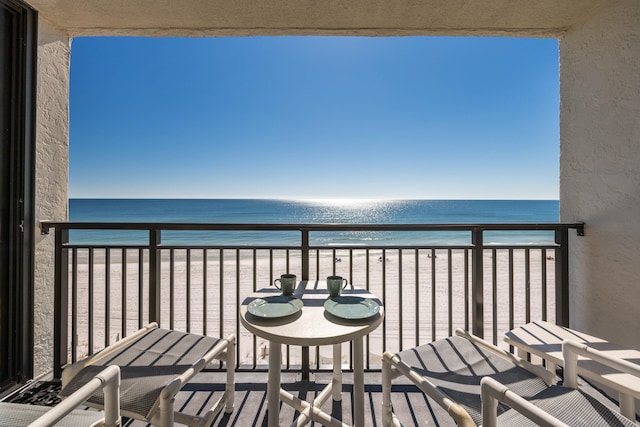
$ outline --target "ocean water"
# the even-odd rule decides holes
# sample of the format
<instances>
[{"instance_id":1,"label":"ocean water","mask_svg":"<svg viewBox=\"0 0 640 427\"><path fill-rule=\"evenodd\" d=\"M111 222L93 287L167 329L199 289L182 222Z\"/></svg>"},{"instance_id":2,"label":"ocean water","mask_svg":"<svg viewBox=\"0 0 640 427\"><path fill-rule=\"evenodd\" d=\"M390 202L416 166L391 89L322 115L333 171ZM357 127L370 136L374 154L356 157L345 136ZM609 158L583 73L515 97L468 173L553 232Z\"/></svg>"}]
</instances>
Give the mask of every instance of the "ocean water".
<instances>
[{"instance_id":1,"label":"ocean water","mask_svg":"<svg viewBox=\"0 0 640 427\"><path fill-rule=\"evenodd\" d=\"M460 224L495 223L554 223L559 221L559 202L555 200L402 200L356 201L329 200L319 201L251 199L70 199L69 204L69 217L72 222L144 222L300 224L333 223L382 224ZM471 237L469 232L312 232L311 245L342 246L349 245L376 246L398 244L416 245L469 244ZM205 232L165 231L161 237L164 244L299 245L300 232L246 231L217 231ZM145 244L148 238L145 232L113 230L87 231L75 230L70 233L71 243L120 244ZM484 233L485 243L524 244L542 244L554 242L553 232L541 231L501 231Z\"/></svg>"}]
</instances>

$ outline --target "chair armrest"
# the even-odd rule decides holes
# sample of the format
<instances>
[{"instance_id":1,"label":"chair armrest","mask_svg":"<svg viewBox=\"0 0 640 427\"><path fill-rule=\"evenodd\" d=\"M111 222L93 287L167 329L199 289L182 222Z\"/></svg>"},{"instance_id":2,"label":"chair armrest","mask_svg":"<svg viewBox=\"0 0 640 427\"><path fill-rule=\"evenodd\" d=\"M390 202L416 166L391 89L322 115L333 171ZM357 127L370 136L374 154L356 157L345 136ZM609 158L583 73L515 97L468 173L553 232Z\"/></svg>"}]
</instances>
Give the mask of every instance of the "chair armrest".
<instances>
[{"instance_id":1,"label":"chair armrest","mask_svg":"<svg viewBox=\"0 0 640 427\"><path fill-rule=\"evenodd\" d=\"M590 347L586 344L577 342L570 340L564 340L562 346L562 350L564 361L564 385L576 389L578 388L577 373L578 356L586 357L604 365L630 375L640 378L640 365L612 356L602 351Z\"/></svg>"},{"instance_id":2,"label":"chair armrest","mask_svg":"<svg viewBox=\"0 0 640 427\"><path fill-rule=\"evenodd\" d=\"M85 367L90 365L101 358L106 356L117 350L122 348L152 330L158 328L158 324L154 322L143 327L143 328L105 348L97 353L86 358L66 366L63 370L61 378L63 387L64 386L69 383L73 377Z\"/></svg>"},{"instance_id":3,"label":"chair armrest","mask_svg":"<svg viewBox=\"0 0 640 427\"><path fill-rule=\"evenodd\" d=\"M458 336L463 337L475 344L516 365L528 371L542 379L547 385L553 385L557 383L557 379L555 375L541 366L532 364L526 360L519 357L488 342L462 329L456 329L455 334Z\"/></svg>"},{"instance_id":4,"label":"chair armrest","mask_svg":"<svg viewBox=\"0 0 640 427\"><path fill-rule=\"evenodd\" d=\"M186 383L215 359L222 356L229 346L234 346L236 342L235 334L231 334L225 338L220 340L212 349L199 360L167 386L163 392L164 396L174 396Z\"/></svg>"},{"instance_id":5,"label":"chair armrest","mask_svg":"<svg viewBox=\"0 0 640 427\"><path fill-rule=\"evenodd\" d=\"M482 421L482 427L497 427L497 408L498 402L502 402L529 419L538 425L545 427L568 427L567 425L510 390L505 386L492 378L488 377L484 377L481 381Z\"/></svg>"},{"instance_id":6,"label":"chair armrest","mask_svg":"<svg viewBox=\"0 0 640 427\"><path fill-rule=\"evenodd\" d=\"M105 401L104 409L105 413L104 426L109 427L119 426L121 422L120 411L120 368L117 366L109 366L96 375L93 379L29 425L29 427L41 427L54 425L91 397L98 390L103 389Z\"/></svg>"},{"instance_id":7,"label":"chair armrest","mask_svg":"<svg viewBox=\"0 0 640 427\"><path fill-rule=\"evenodd\" d=\"M455 420L458 425L463 427L470 426L475 426L475 422L471 418L465 409L440 391L437 386L427 379L416 372L396 355L389 352L385 351L382 358L384 363L386 363L398 370L403 375L416 385L419 389L431 398L438 404L447 411L450 416Z\"/></svg>"}]
</instances>

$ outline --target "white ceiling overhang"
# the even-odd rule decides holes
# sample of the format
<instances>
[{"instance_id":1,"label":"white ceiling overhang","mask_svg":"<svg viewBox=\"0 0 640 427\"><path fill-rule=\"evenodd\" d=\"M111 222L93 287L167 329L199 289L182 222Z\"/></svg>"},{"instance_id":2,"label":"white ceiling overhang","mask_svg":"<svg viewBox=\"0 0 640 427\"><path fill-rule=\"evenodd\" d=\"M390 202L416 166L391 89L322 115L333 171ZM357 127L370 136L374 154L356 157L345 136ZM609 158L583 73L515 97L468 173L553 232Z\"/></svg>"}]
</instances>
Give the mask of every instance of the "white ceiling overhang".
<instances>
[{"instance_id":1,"label":"white ceiling overhang","mask_svg":"<svg viewBox=\"0 0 640 427\"><path fill-rule=\"evenodd\" d=\"M294 0L27 0L39 13L39 17L72 36L97 35L184 36L302 35L351 35L374 36L430 35L466 35L548 37L560 37L570 28L586 21L614 0Z\"/></svg>"}]
</instances>

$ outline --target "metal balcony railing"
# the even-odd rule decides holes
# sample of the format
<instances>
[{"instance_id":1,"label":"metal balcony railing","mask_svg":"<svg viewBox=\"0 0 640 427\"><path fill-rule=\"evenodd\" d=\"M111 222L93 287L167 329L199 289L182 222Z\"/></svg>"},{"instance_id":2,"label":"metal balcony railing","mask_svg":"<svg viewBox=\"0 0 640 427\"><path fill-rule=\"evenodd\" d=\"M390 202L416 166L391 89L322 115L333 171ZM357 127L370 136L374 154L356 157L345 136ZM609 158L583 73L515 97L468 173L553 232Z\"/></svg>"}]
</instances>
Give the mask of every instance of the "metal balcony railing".
<instances>
[{"instance_id":1,"label":"metal balcony railing","mask_svg":"<svg viewBox=\"0 0 640 427\"><path fill-rule=\"evenodd\" d=\"M225 224L42 222L44 235L55 229L55 272L54 375L59 378L63 366L98 351L151 321L156 321L163 327L216 336L233 333L237 336L238 370L267 370L268 346L243 329L238 319L239 307L245 296L259 288L268 287L281 273L295 273L303 280L321 280L329 275L338 274L348 278L350 284L370 290L385 304L385 318L382 326L366 338L365 369L379 369L379 356L385 350L397 351L450 335L455 328L461 327L498 344L503 332L537 318L568 326L569 229L574 229L583 236L583 224ZM317 246L311 245L313 233L342 232L444 232L462 233L468 236L468 243L452 245ZM172 244L163 242L163 234L174 232L220 231L294 233L299 235L299 245ZM285 369L298 370L307 378L310 370L323 370L331 359L332 349L317 348L288 348L283 352ZM74 230L118 230L145 235L144 244L102 243L70 243L69 233ZM547 244L484 244L487 231L515 231L542 230L552 233L554 241ZM352 365L349 348L346 344L343 349L344 369Z\"/></svg>"}]
</instances>

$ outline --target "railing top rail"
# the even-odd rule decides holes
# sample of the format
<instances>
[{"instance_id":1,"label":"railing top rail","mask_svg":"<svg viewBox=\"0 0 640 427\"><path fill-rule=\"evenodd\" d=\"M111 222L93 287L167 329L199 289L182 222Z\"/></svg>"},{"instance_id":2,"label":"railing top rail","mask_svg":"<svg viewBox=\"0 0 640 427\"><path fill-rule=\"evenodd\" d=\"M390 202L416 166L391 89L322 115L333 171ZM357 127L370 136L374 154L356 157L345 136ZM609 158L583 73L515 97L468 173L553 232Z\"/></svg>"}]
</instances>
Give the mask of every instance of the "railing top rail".
<instances>
[{"instance_id":1,"label":"railing top rail","mask_svg":"<svg viewBox=\"0 0 640 427\"><path fill-rule=\"evenodd\" d=\"M384 250L473 250L478 245L468 244L441 245L425 243L421 244L404 245L398 244L362 246L363 245L329 246L310 245L308 249L314 251L326 251L335 250L336 252L352 250L367 250L371 251ZM280 250L301 250L301 246L283 245L254 246L252 245L217 245L171 244L159 244L155 247L162 250L209 250L250 251L255 250L259 251ZM119 250L123 249L132 250L147 249L152 246L148 244L131 245L125 244L95 244L73 243L65 243L63 247L73 249L96 249L100 250L109 249L115 249ZM531 249L556 249L561 245L553 243L542 244L538 243L526 244L518 244L496 243L494 244L483 244L482 248L489 250L493 249L498 250Z\"/></svg>"},{"instance_id":2,"label":"railing top rail","mask_svg":"<svg viewBox=\"0 0 640 427\"><path fill-rule=\"evenodd\" d=\"M504 230L561 230L576 229L579 235L584 235L584 223L507 223L459 224L420 224L416 223L394 224L329 223L323 224L288 224L266 223L195 223L151 222L75 222L41 221L41 234L48 234L50 229L69 230L178 230L205 231L227 230L284 231L464 231L483 230L487 231Z\"/></svg>"}]
</instances>

